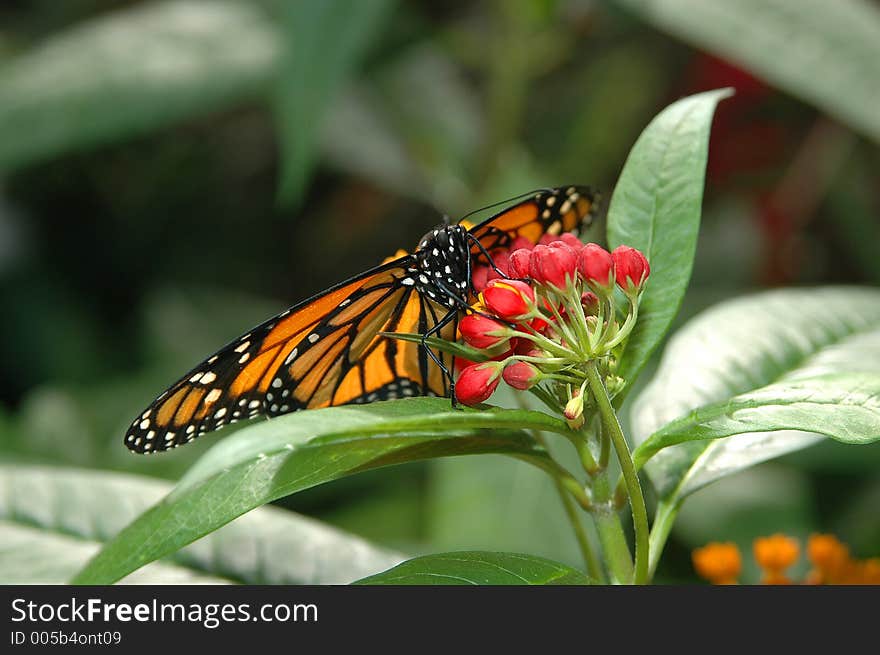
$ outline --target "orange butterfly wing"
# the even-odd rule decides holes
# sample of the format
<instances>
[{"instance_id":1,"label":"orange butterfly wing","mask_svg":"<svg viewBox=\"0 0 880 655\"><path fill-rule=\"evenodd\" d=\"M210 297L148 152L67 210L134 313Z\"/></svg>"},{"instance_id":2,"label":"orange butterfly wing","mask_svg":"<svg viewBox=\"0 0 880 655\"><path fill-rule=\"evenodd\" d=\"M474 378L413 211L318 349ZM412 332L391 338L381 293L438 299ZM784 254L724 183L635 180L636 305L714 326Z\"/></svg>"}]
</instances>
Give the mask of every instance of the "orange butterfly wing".
<instances>
[{"instance_id":1,"label":"orange butterfly wing","mask_svg":"<svg viewBox=\"0 0 880 655\"><path fill-rule=\"evenodd\" d=\"M215 353L160 395L131 425L124 441L131 450L143 453L162 451L189 442L200 435L236 421L262 415L276 415L307 408L362 402L425 393L446 394L446 384L439 368L430 366L420 345L379 336L380 331L427 331L449 311L421 297L413 288L402 283L413 257L405 256L376 268L293 307L263 323ZM444 328L445 338L455 338L454 325Z\"/></svg>"},{"instance_id":2,"label":"orange butterfly wing","mask_svg":"<svg viewBox=\"0 0 880 655\"><path fill-rule=\"evenodd\" d=\"M579 186L571 186L537 192L529 198L470 228L470 233L478 239L485 250L491 253L495 248L507 248L516 237L523 237L536 244L544 234L557 235L567 232L576 231L592 222L592 213L596 204L596 195L589 187ZM487 264L485 257L475 245L471 251L480 263Z\"/></svg>"}]
</instances>

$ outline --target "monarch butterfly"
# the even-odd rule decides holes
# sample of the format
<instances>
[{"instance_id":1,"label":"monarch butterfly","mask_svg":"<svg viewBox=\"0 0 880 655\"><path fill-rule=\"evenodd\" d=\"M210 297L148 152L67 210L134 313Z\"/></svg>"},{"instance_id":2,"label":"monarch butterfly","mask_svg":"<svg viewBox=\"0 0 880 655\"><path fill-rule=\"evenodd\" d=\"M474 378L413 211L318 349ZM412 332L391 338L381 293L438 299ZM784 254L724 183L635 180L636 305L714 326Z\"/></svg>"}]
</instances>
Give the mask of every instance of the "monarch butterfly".
<instances>
[{"instance_id":1,"label":"monarch butterfly","mask_svg":"<svg viewBox=\"0 0 880 655\"><path fill-rule=\"evenodd\" d=\"M576 229L590 221L595 196L586 186L543 190L474 226L464 221L438 226L423 237L412 254L401 250L395 258L324 291L272 317L210 356L156 398L132 423L124 440L129 449L138 453L160 452L187 443L200 435L236 421L263 415L271 417L297 410L420 395L448 395L451 391L450 356L421 344L390 338L383 333L407 332L455 340L460 309L467 304L472 291L471 270L476 263L491 264L491 251L509 246L516 237L524 237L535 243L545 234L555 235Z\"/></svg>"}]
</instances>

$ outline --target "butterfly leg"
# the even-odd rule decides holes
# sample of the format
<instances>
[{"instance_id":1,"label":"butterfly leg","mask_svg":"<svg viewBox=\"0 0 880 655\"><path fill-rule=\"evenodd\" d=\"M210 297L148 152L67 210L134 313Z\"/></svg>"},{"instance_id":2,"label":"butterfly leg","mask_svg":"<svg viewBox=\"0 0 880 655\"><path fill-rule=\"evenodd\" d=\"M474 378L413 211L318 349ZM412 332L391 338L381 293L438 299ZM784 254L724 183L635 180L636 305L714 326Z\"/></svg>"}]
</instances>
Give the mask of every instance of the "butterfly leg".
<instances>
[{"instance_id":1,"label":"butterfly leg","mask_svg":"<svg viewBox=\"0 0 880 655\"><path fill-rule=\"evenodd\" d=\"M454 309L450 309L438 322L422 335L421 347L425 349L428 355L431 359L440 369L448 381L450 395L453 407L457 407L457 401L455 395L455 384L453 375L448 368L426 343L428 338L438 333L452 321L456 319L458 315L458 310Z\"/></svg>"},{"instance_id":2,"label":"butterfly leg","mask_svg":"<svg viewBox=\"0 0 880 655\"><path fill-rule=\"evenodd\" d=\"M453 302L460 306L462 311L468 314L474 314L495 321L500 321L499 317L495 316L474 308L465 301L460 298L450 289L445 284L439 283L439 285ZM516 324L502 320L509 328L515 328Z\"/></svg>"},{"instance_id":3,"label":"butterfly leg","mask_svg":"<svg viewBox=\"0 0 880 655\"><path fill-rule=\"evenodd\" d=\"M492 257L480 241L470 233L468 233L468 240L475 244L481 252L486 258L490 267L504 279L511 279L509 275L504 273L496 266Z\"/></svg>"}]
</instances>

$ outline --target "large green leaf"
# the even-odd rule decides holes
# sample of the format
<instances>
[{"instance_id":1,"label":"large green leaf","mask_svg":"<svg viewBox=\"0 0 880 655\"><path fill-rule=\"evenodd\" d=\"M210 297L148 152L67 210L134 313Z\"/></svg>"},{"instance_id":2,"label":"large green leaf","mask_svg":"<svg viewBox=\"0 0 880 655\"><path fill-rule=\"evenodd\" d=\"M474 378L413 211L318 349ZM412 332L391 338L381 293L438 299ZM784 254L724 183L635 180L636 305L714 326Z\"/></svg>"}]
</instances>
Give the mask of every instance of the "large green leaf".
<instances>
[{"instance_id":1,"label":"large green leaf","mask_svg":"<svg viewBox=\"0 0 880 655\"><path fill-rule=\"evenodd\" d=\"M0 465L0 583L63 583L70 579L99 549L101 543L108 540L143 511L166 495L173 486L166 482L140 476L65 468L14 465ZM205 582L214 581L285 584L329 584L346 583L399 562L403 556L373 546L360 539L310 519L277 508L265 507L245 515L173 555L173 563L152 563L125 579L132 582Z\"/></svg>"},{"instance_id":2,"label":"large green leaf","mask_svg":"<svg viewBox=\"0 0 880 655\"><path fill-rule=\"evenodd\" d=\"M866 0L731 0L617 0L651 23L688 41L740 64L775 85L816 106L875 140L880 141L880 114L875 110L880 102L880 9Z\"/></svg>"},{"instance_id":3,"label":"large green leaf","mask_svg":"<svg viewBox=\"0 0 880 655\"><path fill-rule=\"evenodd\" d=\"M554 466L544 449L524 429L567 433L565 423L540 412L513 410L451 410L448 399L418 398L356 406L340 407L294 413L249 427L220 442L200 459L167 497L134 521L104 548L74 580L79 583L110 583L150 561L163 557L260 505L295 492L360 471L403 462L443 456L494 452L514 456L548 469Z\"/></svg>"},{"instance_id":4,"label":"large green leaf","mask_svg":"<svg viewBox=\"0 0 880 655\"><path fill-rule=\"evenodd\" d=\"M75 148L94 145L149 130L263 93L273 78L282 47L279 34L259 8L249 3L220 0L171 0L123 9L73 27L0 67L0 168L18 167Z\"/></svg>"},{"instance_id":5,"label":"large green leaf","mask_svg":"<svg viewBox=\"0 0 880 655\"><path fill-rule=\"evenodd\" d=\"M651 276L641 300L639 319L629 339L619 373L629 385L633 382L669 328L682 300L690 278L699 227L710 129L715 108L718 102L729 95L729 90L717 90L688 97L678 101L661 112L642 133L630 153L613 194L608 213L608 242L611 249L623 244L640 249L647 256L651 266Z\"/></svg>"},{"instance_id":6,"label":"large green leaf","mask_svg":"<svg viewBox=\"0 0 880 655\"><path fill-rule=\"evenodd\" d=\"M0 519L0 584L64 584L100 549L100 543L7 521ZM123 583L136 584L229 584L230 580L219 577L202 574L181 566L159 562L154 562L124 578Z\"/></svg>"},{"instance_id":7,"label":"large green leaf","mask_svg":"<svg viewBox=\"0 0 880 655\"><path fill-rule=\"evenodd\" d=\"M365 52L392 6L391 0L300 0L283 4L286 24L287 53L280 76L276 107L283 153L280 194L287 201L299 200L313 164L315 148L322 120L340 88L346 82Z\"/></svg>"},{"instance_id":8,"label":"large green leaf","mask_svg":"<svg viewBox=\"0 0 880 655\"><path fill-rule=\"evenodd\" d=\"M692 442L662 449L645 467L661 496L681 498L716 479L768 459L816 443L821 433L852 441L872 436L873 401L865 397L861 408L850 404L880 370L880 290L847 287L826 288L769 291L725 302L696 317L670 339L655 377L635 401L631 415L634 439L643 450L645 440L670 438L653 434L676 429L666 424L681 426L681 434L717 430L719 435L747 428L747 432L722 439ZM816 394L814 398L802 397L798 405L784 404L752 411L740 403L792 400L811 387ZM835 399L835 393L848 389L854 395L838 398L833 408L818 401ZM722 406L732 397L733 417L724 418ZM696 425L700 418L694 411L705 412L706 426ZM859 432L849 433L855 422L861 422ZM824 417L825 425L815 417ZM787 426L796 430L778 430Z\"/></svg>"},{"instance_id":9,"label":"large green leaf","mask_svg":"<svg viewBox=\"0 0 880 655\"><path fill-rule=\"evenodd\" d=\"M873 373L842 373L804 379L787 380L736 396L728 400L707 405L667 424L642 443L633 454L637 467L664 448L686 442L714 439L752 432L787 430L800 430L824 435L845 443L854 444L871 443L880 439L880 371Z\"/></svg>"},{"instance_id":10,"label":"large green leaf","mask_svg":"<svg viewBox=\"0 0 880 655\"><path fill-rule=\"evenodd\" d=\"M360 580L356 584L381 585L587 585L591 582L584 574L563 564L539 557L521 554L477 551L463 551L423 556L404 562L385 572Z\"/></svg>"}]
</instances>

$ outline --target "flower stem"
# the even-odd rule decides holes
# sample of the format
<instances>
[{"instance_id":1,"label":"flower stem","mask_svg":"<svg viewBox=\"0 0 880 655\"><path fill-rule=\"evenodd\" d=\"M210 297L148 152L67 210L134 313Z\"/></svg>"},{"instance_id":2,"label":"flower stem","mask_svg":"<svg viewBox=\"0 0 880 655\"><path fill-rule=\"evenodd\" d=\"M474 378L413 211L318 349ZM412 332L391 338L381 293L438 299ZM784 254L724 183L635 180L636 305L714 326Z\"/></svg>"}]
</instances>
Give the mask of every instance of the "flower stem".
<instances>
[{"instance_id":1,"label":"flower stem","mask_svg":"<svg viewBox=\"0 0 880 655\"><path fill-rule=\"evenodd\" d=\"M606 583L605 577L597 556L595 553L578 514L572 497L571 480L566 484L560 476L553 475L554 485L576 538L589 576L599 583ZM531 430L533 436L549 453L549 448L543 435L539 431ZM517 397L518 403L522 409L528 409L527 405L520 396ZM588 507L584 506L583 502L579 502L583 509L590 511ZM580 491L586 495L581 487Z\"/></svg>"},{"instance_id":2,"label":"flower stem","mask_svg":"<svg viewBox=\"0 0 880 655\"><path fill-rule=\"evenodd\" d=\"M594 503L592 514L604 556L612 581L617 584L627 584L633 579L633 562L623 529L619 518L610 501L612 493L607 471L602 471L592 478L592 486Z\"/></svg>"},{"instance_id":3,"label":"flower stem","mask_svg":"<svg viewBox=\"0 0 880 655\"><path fill-rule=\"evenodd\" d=\"M629 312L623 325L615 336L611 340L603 345L608 351L620 344L623 340L627 338L636 322L638 317L638 300L630 296L629 300L631 307L631 311Z\"/></svg>"},{"instance_id":4,"label":"flower stem","mask_svg":"<svg viewBox=\"0 0 880 655\"><path fill-rule=\"evenodd\" d=\"M644 584L648 582L649 548L648 515L643 495L626 440L594 361L587 365L586 372L597 406L605 435L609 437L614 447L627 488L632 510L635 540L635 571L632 581L637 584Z\"/></svg>"},{"instance_id":5,"label":"flower stem","mask_svg":"<svg viewBox=\"0 0 880 655\"><path fill-rule=\"evenodd\" d=\"M661 500L657 505L654 522L651 528L650 537L650 545L649 580L653 578L668 536L677 514L680 503L673 501Z\"/></svg>"},{"instance_id":6,"label":"flower stem","mask_svg":"<svg viewBox=\"0 0 880 655\"><path fill-rule=\"evenodd\" d=\"M600 584L606 583L605 577L596 554L593 549L572 499L567 491L557 480L556 487L567 517L571 525L580 549L588 575Z\"/></svg>"}]
</instances>

